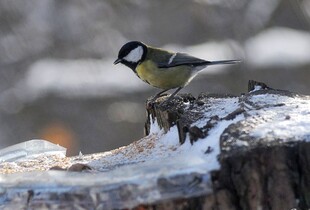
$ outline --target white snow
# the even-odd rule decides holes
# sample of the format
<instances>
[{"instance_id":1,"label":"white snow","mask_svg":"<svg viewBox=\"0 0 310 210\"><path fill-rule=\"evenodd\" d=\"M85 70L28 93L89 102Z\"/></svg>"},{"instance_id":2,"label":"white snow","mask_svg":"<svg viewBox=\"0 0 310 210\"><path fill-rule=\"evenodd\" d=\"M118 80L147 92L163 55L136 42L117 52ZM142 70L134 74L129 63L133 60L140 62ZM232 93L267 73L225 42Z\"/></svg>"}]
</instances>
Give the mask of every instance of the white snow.
<instances>
[{"instance_id":1,"label":"white snow","mask_svg":"<svg viewBox=\"0 0 310 210\"><path fill-rule=\"evenodd\" d=\"M254 128L250 134L251 135L258 138L270 139L271 140L277 139L289 141L294 141L305 140L310 141L310 103L309 99L307 100L295 97L295 98L270 94L265 94L263 95L256 95L252 96L251 101L261 106L269 105L284 104L281 106L277 106L270 108L267 107L257 111L253 111L253 115L255 114L262 117L262 119L264 122Z\"/></svg>"},{"instance_id":2,"label":"white snow","mask_svg":"<svg viewBox=\"0 0 310 210\"><path fill-rule=\"evenodd\" d=\"M156 117L154 120L153 118L150 114L149 118L150 116L150 122L151 120L150 125L150 134L155 134L160 132L161 130L157 122L157 121Z\"/></svg>"},{"instance_id":3,"label":"white snow","mask_svg":"<svg viewBox=\"0 0 310 210\"><path fill-rule=\"evenodd\" d=\"M239 108L238 97L232 97L230 98L208 98L208 103L212 104L210 105L212 106L208 106L205 110L204 120L198 121L192 125L195 126L201 127L205 125L205 120L206 119L210 119L211 117L216 115L220 118L222 118L226 116L234 111Z\"/></svg>"},{"instance_id":4,"label":"white snow","mask_svg":"<svg viewBox=\"0 0 310 210\"><path fill-rule=\"evenodd\" d=\"M260 90L262 90L262 86L258 85L255 85L253 90L248 93L250 93Z\"/></svg>"}]
</instances>

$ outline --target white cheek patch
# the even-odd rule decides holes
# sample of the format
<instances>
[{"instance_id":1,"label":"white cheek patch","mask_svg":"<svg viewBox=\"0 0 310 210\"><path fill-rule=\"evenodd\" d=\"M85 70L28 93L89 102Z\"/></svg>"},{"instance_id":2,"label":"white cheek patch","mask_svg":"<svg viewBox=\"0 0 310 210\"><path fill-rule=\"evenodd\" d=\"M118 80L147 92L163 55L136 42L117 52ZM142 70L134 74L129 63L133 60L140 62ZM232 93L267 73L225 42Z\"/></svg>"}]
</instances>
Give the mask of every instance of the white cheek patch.
<instances>
[{"instance_id":1,"label":"white cheek patch","mask_svg":"<svg viewBox=\"0 0 310 210\"><path fill-rule=\"evenodd\" d=\"M123 58L125 60L129 62L131 62L135 63L141 60L143 54L143 50L142 46L138 46L138 47L132 50L131 50L129 54Z\"/></svg>"}]
</instances>

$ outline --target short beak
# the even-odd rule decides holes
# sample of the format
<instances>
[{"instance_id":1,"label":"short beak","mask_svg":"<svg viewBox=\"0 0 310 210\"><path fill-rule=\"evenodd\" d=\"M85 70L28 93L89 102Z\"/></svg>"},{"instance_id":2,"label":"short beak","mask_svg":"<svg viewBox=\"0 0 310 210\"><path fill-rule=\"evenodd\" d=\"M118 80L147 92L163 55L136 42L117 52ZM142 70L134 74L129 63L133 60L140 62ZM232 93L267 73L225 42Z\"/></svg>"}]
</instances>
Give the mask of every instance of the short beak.
<instances>
[{"instance_id":1,"label":"short beak","mask_svg":"<svg viewBox=\"0 0 310 210\"><path fill-rule=\"evenodd\" d=\"M114 61L114 65L115 65L121 62L123 60L119 58Z\"/></svg>"}]
</instances>

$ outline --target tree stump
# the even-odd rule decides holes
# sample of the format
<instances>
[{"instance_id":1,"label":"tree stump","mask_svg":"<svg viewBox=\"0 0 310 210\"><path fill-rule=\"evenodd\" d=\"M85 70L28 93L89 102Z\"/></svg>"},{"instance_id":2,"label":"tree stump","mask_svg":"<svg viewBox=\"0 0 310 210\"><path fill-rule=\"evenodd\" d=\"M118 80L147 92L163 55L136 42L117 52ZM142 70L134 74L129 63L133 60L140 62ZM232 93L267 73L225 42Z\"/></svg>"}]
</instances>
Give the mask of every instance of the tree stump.
<instances>
[{"instance_id":1,"label":"tree stump","mask_svg":"<svg viewBox=\"0 0 310 210\"><path fill-rule=\"evenodd\" d=\"M146 137L127 146L108 152L68 158L51 155L37 156L23 160L0 163L0 209L34 209L38 208L71 209L161 209L165 210L176 209L199 209L240 210L259 209L267 210L300 209L310 209L310 97L272 88L261 82L249 81L249 92L239 96L212 94L202 94L196 98L189 94L178 95L170 103L162 103L167 97L161 97L155 102L146 102L147 117L145 128Z\"/></svg>"},{"instance_id":2,"label":"tree stump","mask_svg":"<svg viewBox=\"0 0 310 210\"><path fill-rule=\"evenodd\" d=\"M310 143L310 130L308 130L299 136L294 133L288 134L285 138L269 131L264 135L256 137L250 134L255 129L265 124L277 123L278 120L289 121L294 114L297 119L300 114L305 114L310 118L310 105L301 113L288 109L286 113L280 112L276 119L263 113L272 107L282 109L287 105L285 100L279 100L275 97L274 101L264 101L264 97L260 97L261 101L257 100L255 104L250 99L256 96L272 95L291 99L290 103L296 102L296 110L299 106L297 99L302 103L310 100L310 96L305 96L286 91L273 89L261 82L250 80L248 86L249 93L240 95L238 101L241 106L224 117L211 116L202 127L192 126L193 123L203 118L203 111L209 98L224 98L235 97L230 95L202 94L196 99L189 94L179 95L172 104L163 106L158 103L147 106L148 119L145 126L145 133L149 134L151 121L155 119L161 128L167 131L174 125L178 126L180 144L184 143L188 136L192 144L208 135L208 131L216 125L218 121L233 119L238 115L243 115L245 119L231 125L224 130L220 137L221 154L218 156L221 166L220 170L212 172L213 195L202 197L204 209L280 209L310 209ZM305 129L309 129L309 124L305 124ZM192 108L186 109L187 103ZM196 203L190 208L197 208Z\"/></svg>"}]
</instances>

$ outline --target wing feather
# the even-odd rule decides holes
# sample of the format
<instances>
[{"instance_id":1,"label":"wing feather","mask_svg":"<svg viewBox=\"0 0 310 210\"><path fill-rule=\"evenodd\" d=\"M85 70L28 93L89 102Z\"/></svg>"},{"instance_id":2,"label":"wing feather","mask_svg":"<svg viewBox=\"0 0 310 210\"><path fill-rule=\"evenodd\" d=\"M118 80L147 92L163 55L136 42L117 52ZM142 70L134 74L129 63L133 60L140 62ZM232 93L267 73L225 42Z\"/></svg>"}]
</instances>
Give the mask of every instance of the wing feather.
<instances>
[{"instance_id":1,"label":"wing feather","mask_svg":"<svg viewBox=\"0 0 310 210\"><path fill-rule=\"evenodd\" d=\"M194 57L184 53L175 53L173 54L172 54L168 61L162 62L158 62L158 68L168 68L182 65L197 66L202 65L206 65L212 62L208 61Z\"/></svg>"},{"instance_id":2,"label":"wing feather","mask_svg":"<svg viewBox=\"0 0 310 210\"><path fill-rule=\"evenodd\" d=\"M200 66L214 65L221 64L234 64L240 62L240 60L227 60L213 61L209 61L192 56L189 55L185 53L178 53L162 50L164 49L156 48L149 48L148 55L146 59L148 59L152 60L157 64L158 68L167 68L179 66L184 65L195 67Z\"/></svg>"}]
</instances>

